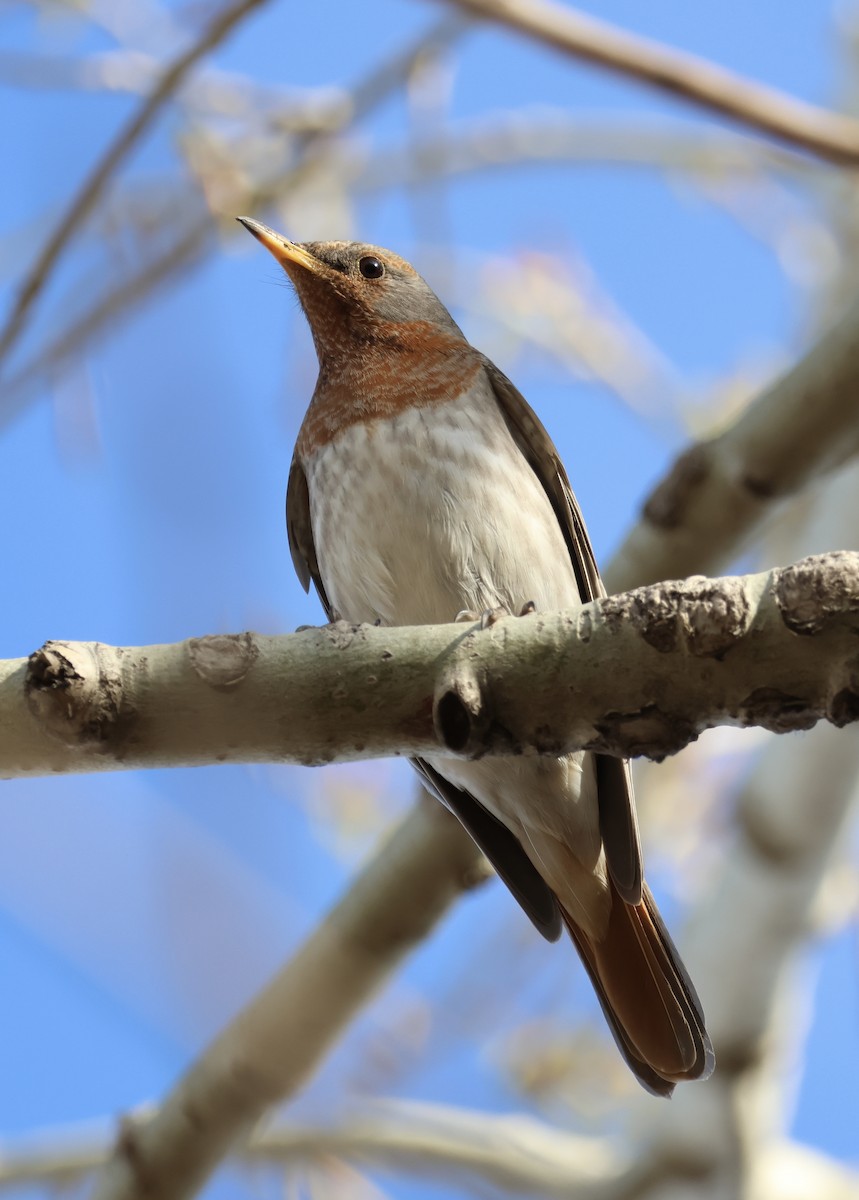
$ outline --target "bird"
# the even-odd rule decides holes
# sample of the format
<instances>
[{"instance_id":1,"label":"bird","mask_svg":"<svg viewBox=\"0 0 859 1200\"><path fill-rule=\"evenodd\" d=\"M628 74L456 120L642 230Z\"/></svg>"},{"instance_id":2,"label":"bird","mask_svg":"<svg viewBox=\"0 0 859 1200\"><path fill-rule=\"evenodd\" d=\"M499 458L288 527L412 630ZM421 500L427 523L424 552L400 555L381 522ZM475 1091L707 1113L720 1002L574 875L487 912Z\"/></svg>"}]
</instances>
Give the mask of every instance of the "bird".
<instances>
[{"instance_id":1,"label":"bird","mask_svg":"<svg viewBox=\"0 0 859 1200\"><path fill-rule=\"evenodd\" d=\"M443 623L462 615L574 609L605 594L582 515L557 451L536 414L510 380L470 343L434 291L407 261L380 246L346 241L293 242L251 217L238 221L269 251L287 274L309 325L319 362L317 383L297 437L286 488L287 537L295 570L305 590L313 583L329 620L395 626ZM678 1081L707 1079L714 1067L714 1054L699 999L643 878L641 847L628 762L596 753L456 759L442 752L411 761L425 784L460 820L541 934L555 942L565 926L585 967L620 1052L641 1085L654 1095L669 1097Z\"/></svg>"}]
</instances>

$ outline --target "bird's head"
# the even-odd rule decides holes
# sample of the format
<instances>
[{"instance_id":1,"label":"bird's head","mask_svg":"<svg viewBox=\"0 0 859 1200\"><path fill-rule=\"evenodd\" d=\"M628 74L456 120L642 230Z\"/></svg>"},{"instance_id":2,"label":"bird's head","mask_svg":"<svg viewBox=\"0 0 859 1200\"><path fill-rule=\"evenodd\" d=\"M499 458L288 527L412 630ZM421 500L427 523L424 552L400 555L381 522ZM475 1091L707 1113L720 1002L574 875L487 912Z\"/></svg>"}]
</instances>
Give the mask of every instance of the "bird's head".
<instances>
[{"instance_id":1,"label":"bird's head","mask_svg":"<svg viewBox=\"0 0 859 1200\"><path fill-rule=\"evenodd\" d=\"M397 327L419 322L461 338L461 332L444 306L429 286L410 264L392 252L373 245L351 242L291 242L256 220L240 216L239 221L263 244L280 264L293 284L312 331L320 361L343 352L358 343L397 337Z\"/></svg>"}]
</instances>

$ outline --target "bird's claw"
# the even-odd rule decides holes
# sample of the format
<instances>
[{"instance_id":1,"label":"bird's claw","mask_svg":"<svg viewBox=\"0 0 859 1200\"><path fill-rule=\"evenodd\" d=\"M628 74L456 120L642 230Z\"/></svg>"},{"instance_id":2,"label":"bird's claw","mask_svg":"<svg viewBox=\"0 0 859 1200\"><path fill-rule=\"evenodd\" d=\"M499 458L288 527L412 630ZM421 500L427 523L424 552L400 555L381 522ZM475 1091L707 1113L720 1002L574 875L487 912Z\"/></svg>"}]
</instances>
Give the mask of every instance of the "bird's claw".
<instances>
[{"instance_id":1,"label":"bird's claw","mask_svg":"<svg viewBox=\"0 0 859 1200\"><path fill-rule=\"evenodd\" d=\"M511 616L512 614L510 610L502 605L483 611L480 618L480 626L482 630L490 628L502 620Z\"/></svg>"},{"instance_id":2,"label":"bird's claw","mask_svg":"<svg viewBox=\"0 0 859 1200\"><path fill-rule=\"evenodd\" d=\"M489 628L503 618L511 615L510 611L502 606L491 609L486 609L479 613L474 610L466 609L459 612L454 619L454 623L479 623L481 630Z\"/></svg>"},{"instance_id":3,"label":"bird's claw","mask_svg":"<svg viewBox=\"0 0 859 1200\"><path fill-rule=\"evenodd\" d=\"M513 615L511 611L504 606L498 606L493 608L484 610L480 613L469 609L461 610L454 619L455 623L474 623L479 622L481 630L489 629L501 620ZM527 601L517 615L521 617L531 615L536 612L536 606L534 601Z\"/></svg>"}]
</instances>

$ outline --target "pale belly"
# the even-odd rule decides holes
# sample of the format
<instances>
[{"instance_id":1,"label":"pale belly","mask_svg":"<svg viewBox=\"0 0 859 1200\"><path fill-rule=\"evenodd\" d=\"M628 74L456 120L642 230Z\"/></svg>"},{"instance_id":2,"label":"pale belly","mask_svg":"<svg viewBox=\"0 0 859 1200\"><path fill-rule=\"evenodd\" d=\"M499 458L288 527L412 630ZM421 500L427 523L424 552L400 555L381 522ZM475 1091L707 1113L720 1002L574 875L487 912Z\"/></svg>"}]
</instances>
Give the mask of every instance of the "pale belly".
<instances>
[{"instance_id":1,"label":"pale belly","mask_svg":"<svg viewBox=\"0 0 859 1200\"><path fill-rule=\"evenodd\" d=\"M567 547L546 493L516 446L491 395L478 409L474 401L410 410L395 419L348 427L335 441L315 452L305 465L311 501L311 519L321 575L331 604L344 619L395 625L449 622L463 609L481 610L502 606L516 612L530 599L542 610L572 607L580 602Z\"/></svg>"}]
</instances>

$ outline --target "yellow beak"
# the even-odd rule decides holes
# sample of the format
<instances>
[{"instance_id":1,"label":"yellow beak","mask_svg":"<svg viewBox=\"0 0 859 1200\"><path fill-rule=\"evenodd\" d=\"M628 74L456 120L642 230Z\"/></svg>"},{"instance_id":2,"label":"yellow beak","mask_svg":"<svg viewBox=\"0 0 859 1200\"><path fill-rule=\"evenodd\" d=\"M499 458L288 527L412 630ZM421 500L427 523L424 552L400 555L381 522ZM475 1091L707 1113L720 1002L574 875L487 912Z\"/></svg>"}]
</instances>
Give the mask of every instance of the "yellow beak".
<instances>
[{"instance_id":1,"label":"yellow beak","mask_svg":"<svg viewBox=\"0 0 859 1200\"><path fill-rule=\"evenodd\" d=\"M287 271L290 265L298 265L316 273L320 272L321 264L299 244L290 241L263 224L251 218L242 216L237 219L273 256Z\"/></svg>"}]
</instances>

